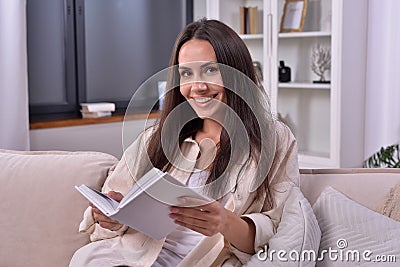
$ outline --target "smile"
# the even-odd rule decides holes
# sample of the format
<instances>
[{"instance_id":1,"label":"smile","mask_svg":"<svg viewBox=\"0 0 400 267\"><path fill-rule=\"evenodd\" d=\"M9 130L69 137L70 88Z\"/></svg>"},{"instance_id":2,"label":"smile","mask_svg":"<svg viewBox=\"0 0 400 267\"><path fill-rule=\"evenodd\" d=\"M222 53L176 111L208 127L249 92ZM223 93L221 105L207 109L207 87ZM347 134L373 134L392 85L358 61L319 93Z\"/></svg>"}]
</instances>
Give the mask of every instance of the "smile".
<instances>
[{"instance_id":1,"label":"smile","mask_svg":"<svg viewBox=\"0 0 400 267\"><path fill-rule=\"evenodd\" d=\"M206 103L210 101L216 97L218 95L215 95L211 97L203 97L193 98L194 101L198 103Z\"/></svg>"}]
</instances>

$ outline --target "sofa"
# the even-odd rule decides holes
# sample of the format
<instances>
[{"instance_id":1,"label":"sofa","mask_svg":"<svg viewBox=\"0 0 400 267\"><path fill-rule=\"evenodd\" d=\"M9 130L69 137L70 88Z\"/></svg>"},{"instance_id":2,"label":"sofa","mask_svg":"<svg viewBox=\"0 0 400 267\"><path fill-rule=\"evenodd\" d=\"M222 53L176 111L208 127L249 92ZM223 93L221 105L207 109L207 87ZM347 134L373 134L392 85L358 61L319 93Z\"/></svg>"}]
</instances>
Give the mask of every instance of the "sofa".
<instances>
[{"instance_id":1,"label":"sofa","mask_svg":"<svg viewBox=\"0 0 400 267\"><path fill-rule=\"evenodd\" d=\"M26 152L5 150L0 150L0 215L0 266L68 266L69 261L76 250L89 242L88 236L78 232L78 227L88 203L75 189L75 185L86 184L99 190L105 179L113 169L118 159L108 154L97 152L81 152L47 151ZM396 185L400 184L400 170L392 169L336 169L332 170L322 169L301 169L300 189L313 207L322 232L321 247L338 246L337 239L347 243L347 247L351 247L353 240L366 240L366 244L373 247L378 253L388 256L394 254L395 260L399 263L400 247L400 223L390 213L383 215L389 208L396 211L397 207L393 202L397 200ZM335 261L318 261L316 266L334 266ZM337 207L339 202L352 207L347 211L341 210ZM350 226L340 225L348 216L355 220L347 222ZM361 218L353 218L353 214L368 214ZM359 232L363 225L370 223L367 230ZM340 227L352 230L357 233L346 233ZM373 233L377 227L380 229L375 237ZM378 266L377 264L364 262L365 265ZM337 266L345 266L342 259ZM352 262L348 267L360 264ZM344 219L337 215L336 212L340 212ZM376 241L369 236L383 240ZM380 243L374 247L374 242ZM287 266L278 264L272 266ZM321 195L326 197L321 200ZM337 225L333 225L335 220Z\"/></svg>"}]
</instances>

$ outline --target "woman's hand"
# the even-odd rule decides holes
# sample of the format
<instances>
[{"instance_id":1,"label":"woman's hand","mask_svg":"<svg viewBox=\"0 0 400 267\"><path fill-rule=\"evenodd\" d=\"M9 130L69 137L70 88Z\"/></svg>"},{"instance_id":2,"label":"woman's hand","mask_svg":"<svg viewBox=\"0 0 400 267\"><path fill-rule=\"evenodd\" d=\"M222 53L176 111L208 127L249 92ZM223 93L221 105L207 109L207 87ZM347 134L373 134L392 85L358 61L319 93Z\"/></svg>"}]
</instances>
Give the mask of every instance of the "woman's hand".
<instances>
[{"instance_id":1,"label":"woman's hand","mask_svg":"<svg viewBox=\"0 0 400 267\"><path fill-rule=\"evenodd\" d=\"M226 240L238 249L246 253L254 254L255 224L249 219L240 217L234 213L226 209L219 202L215 201L208 204L202 205L195 207L179 207L173 206L170 210L170 217L174 220L176 224L183 226L207 236L211 236L218 233L222 234Z\"/></svg>"},{"instance_id":2,"label":"woman's hand","mask_svg":"<svg viewBox=\"0 0 400 267\"><path fill-rule=\"evenodd\" d=\"M93 217L96 223L97 223L102 227L107 229L113 231L119 230L123 225L117 221L105 215L96 207L91 203L89 204L92 208L93 213ZM106 195L118 202L120 202L123 197L121 193L113 191L111 191Z\"/></svg>"},{"instance_id":3,"label":"woman's hand","mask_svg":"<svg viewBox=\"0 0 400 267\"><path fill-rule=\"evenodd\" d=\"M171 210L170 216L175 222L177 224L188 228L207 236L211 236L218 233L222 233L226 232L227 228L227 219L229 211L224 208L218 201L214 201L208 204L195 207L171 207L170 212Z\"/></svg>"}]
</instances>

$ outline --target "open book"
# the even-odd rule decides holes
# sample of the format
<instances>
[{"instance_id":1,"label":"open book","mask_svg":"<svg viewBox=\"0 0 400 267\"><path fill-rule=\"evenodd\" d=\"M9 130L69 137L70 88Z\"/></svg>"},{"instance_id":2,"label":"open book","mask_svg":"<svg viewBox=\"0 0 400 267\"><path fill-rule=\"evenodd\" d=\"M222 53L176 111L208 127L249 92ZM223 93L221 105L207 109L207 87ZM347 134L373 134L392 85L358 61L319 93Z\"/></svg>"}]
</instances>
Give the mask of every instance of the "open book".
<instances>
[{"instance_id":1,"label":"open book","mask_svg":"<svg viewBox=\"0 0 400 267\"><path fill-rule=\"evenodd\" d=\"M190 197L198 199L206 203L212 200L201 194L199 189L188 187L167 173L155 168L153 168L138 180L119 203L102 193L85 185L75 186L78 191L98 208L102 213L151 237L157 239L162 239L177 226L169 216L170 210L170 206L179 206L183 205L178 201L178 197Z\"/></svg>"}]
</instances>

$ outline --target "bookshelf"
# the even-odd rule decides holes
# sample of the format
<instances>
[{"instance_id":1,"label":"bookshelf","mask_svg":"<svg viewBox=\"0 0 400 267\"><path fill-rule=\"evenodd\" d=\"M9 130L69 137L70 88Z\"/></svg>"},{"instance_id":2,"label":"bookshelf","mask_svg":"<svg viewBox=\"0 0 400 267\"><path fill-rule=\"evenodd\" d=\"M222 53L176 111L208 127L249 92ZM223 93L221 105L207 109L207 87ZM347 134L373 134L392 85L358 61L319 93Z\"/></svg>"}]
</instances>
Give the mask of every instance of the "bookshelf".
<instances>
[{"instance_id":1,"label":"bookshelf","mask_svg":"<svg viewBox=\"0 0 400 267\"><path fill-rule=\"evenodd\" d=\"M367 3L361 0L347 1L343 0L308 0L307 11L302 32L280 33L280 22L283 12L285 0L206 0L207 18L219 19L240 33L240 16L239 12L241 6L257 6L259 11L259 33L254 35L240 35L248 47L253 59L260 62L263 69L264 84L270 95L273 113L285 119L295 135L298 142L299 152L299 164L301 168L320 168L361 167L363 156L363 108L365 73L365 67ZM328 84L313 83L319 77L311 70L312 49L318 44L331 50L331 68L327 76ZM290 83L278 83L278 68L280 60L284 60L286 65L291 68L292 78Z\"/></svg>"}]
</instances>

